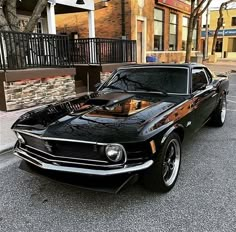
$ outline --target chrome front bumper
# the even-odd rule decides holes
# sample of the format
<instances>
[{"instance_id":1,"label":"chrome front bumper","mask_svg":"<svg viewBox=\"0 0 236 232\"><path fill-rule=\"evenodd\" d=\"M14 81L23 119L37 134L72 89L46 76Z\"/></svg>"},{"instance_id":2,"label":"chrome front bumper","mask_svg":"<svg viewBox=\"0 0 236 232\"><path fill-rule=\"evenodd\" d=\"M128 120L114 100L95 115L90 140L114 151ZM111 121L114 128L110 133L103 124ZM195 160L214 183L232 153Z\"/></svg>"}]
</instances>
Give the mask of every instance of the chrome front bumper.
<instances>
[{"instance_id":1,"label":"chrome front bumper","mask_svg":"<svg viewBox=\"0 0 236 232\"><path fill-rule=\"evenodd\" d=\"M146 161L145 163L138 165L132 166L124 165L124 167L115 169L105 170L101 170L86 168L82 168L56 165L43 162L40 160L30 156L27 152L21 150L15 147L14 154L15 155L36 166L42 169L49 170L65 172L82 174L100 176L108 176L122 174L135 172L144 170L148 168L153 164L153 160Z\"/></svg>"}]
</instances>

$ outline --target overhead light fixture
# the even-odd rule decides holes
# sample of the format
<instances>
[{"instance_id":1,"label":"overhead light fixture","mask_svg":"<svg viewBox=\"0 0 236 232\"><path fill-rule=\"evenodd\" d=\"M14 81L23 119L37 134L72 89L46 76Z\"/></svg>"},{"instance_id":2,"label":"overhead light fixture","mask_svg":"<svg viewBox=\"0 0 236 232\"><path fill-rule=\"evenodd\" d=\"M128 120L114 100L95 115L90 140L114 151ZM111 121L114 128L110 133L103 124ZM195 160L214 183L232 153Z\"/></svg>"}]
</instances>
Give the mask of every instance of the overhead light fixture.
<instances>
[{"instance_id":1,"label":"overhead light fixture","mask_svg":"<svg viewBox=\"0 0 236 232\"><path fill-rule=\"evenodd\" d=\"M76 3L77 4L85 4L84 0L77 0Z\"/></svg>"},{"instance_id":2,"label":"overhead light fixture","mask_svg":"<svg viewBox=\"0 0 236 232\"><path fill-rule=\"evenodd\" d=\"M55 5L56 4L56 0L48 0L48 3L54 4Z\"/></svg>"}]
</instances>

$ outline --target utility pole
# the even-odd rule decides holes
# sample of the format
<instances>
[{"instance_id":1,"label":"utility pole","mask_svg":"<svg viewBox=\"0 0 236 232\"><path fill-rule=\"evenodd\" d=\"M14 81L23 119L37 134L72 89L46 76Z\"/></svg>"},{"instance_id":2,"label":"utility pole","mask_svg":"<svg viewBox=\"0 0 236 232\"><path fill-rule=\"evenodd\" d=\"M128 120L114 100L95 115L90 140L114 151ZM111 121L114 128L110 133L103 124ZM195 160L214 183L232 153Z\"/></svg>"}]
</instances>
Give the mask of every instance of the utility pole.
<instances>
[{"instance_id":1,"label":"utility pole","mask_svg":"<svg viewBox=\"0 0 236 232\"><path fill-rule=\"evenodd\" d=\"M207 8L206 15L206 24L205 33L206 31L205 36L205 40L204 55L204 59L207 59L208 57L208 42L209 34L208 36L209 30L208 21L209 21L208 17L209 19L209 8Z\"/></svg>"},{"instance_id":2,"label":"utility pole","mask_svg":"<svg viewBox=\"0 0 236 232\"><path fill-rule=\"evenodd\" d=\"M224 38L225 30L224 32L225 28L225 24L223 20L221 21L223 21L222 26L222 30L223 28L222 33L222 55L221 55L223 59L224 57Z\"/></svg>"}]
</instances>

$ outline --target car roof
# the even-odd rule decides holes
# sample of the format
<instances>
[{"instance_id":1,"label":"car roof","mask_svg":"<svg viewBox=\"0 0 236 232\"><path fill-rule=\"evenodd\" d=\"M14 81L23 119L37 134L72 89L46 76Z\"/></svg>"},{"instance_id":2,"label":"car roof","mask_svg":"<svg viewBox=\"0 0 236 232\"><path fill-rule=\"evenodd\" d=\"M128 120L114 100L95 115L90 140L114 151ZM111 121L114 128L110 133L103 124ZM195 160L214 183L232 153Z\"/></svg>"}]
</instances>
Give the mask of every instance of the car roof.
<instances>
[{"instance_id":1,"label":"car roof","mask_svg":"<svg viewBox=\"0 0 236 232\"><path fill-rule=\"evenodd\" d=\"M119 67L118 70L123 69L141 68L147 68L147 67L149 68L154 67L152 68L163 67L177 67L181 68L181 67L185 68L189 68L191 69L197 67L206 67L205 65L198 63L157 63L153 64L147 63L149 64L130 64Z\"/></svg>"}]
</instances>

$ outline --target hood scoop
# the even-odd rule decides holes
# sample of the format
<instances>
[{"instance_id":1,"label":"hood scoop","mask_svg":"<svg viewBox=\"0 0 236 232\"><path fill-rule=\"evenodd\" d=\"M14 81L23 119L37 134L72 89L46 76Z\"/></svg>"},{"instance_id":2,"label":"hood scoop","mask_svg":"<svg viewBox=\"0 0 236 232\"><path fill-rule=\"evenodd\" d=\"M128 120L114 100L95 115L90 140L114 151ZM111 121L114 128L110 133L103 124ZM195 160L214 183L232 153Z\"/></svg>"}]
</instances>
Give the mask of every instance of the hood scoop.
<instances>
[{"instance_id":1,"label":"hood scoop","mask_svg":"<svg viewBox=\"0 0 236 232\"><path fill-rule=\"evenodd\" d=\"M94 98L92 98L86 101L85 104L86 105L101 106L110 107L114 105L122 102L132 98L134 96L133 94L123 93L107 93Z\"/></svg>"}]
</instances>

